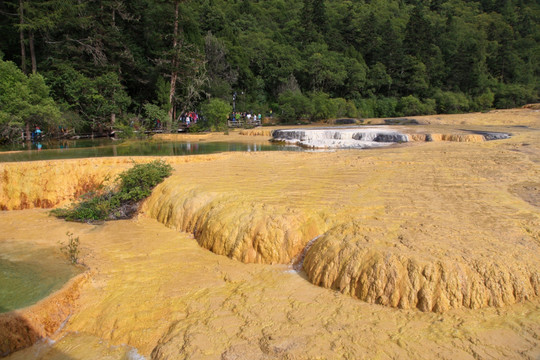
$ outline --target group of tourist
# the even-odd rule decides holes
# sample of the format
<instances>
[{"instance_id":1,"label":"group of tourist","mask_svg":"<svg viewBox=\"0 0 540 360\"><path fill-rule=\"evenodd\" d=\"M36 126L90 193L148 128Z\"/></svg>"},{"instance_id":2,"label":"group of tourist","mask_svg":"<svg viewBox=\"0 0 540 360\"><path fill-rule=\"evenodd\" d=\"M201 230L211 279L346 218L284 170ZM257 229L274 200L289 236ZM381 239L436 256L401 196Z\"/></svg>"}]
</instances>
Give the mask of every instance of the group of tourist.
<instances>
[{"instance_id":1,"label":"group of tourist","mask_svg":"<svg viewBox=\"0 0 540 360\"><path fill-rule=\"evenodd\" d=\"M178 115L177 122L180 124L184 124L188 127L191 125L195 124L199 121L200 117L197 112L198 111L193 111L189 112L183 112L179 117ZM163 123L157 118L153 120L155 121L154 128L159 130L163 128Z\"/></svg>"},{"instance_id":2,"label":"group of tourist","mask_svg":"<svg viewBox=\"0 0 540 360\"><path fill-rule=\"evenodd\" d=\"M251 112L234 112L229 116L229 120L233 122L257 122L260 124L262 120L262 116L260 113L256 114L255 114Z\"/></svg>"},{"instance_id":3,"label":"group of tourist","mask_svg":"<svg viewBox=\"0 0 540 360\"><path fill-rule=\"evenodd\" d=\"M188 128L191 124L196 124L199 119L199 116L196 110L191 112L187 112L183 113L178 117L178 121L184 124L184 122Z\"/></svg>"},{"instance_id":4,"label":"group of tourist","mask_svg":"<svg viewBox=\"0 0 540 360\"><path fill-rule=\"evenodd\" d=\"M22 141L31 141L33 142L42 139L43 133L39 126L35 126L35 130L30 132L30 134L29 132L30 138L27 138L26 135L25 131L22 131L21 133L21 137Z\"/></svg>"}]
</instances>

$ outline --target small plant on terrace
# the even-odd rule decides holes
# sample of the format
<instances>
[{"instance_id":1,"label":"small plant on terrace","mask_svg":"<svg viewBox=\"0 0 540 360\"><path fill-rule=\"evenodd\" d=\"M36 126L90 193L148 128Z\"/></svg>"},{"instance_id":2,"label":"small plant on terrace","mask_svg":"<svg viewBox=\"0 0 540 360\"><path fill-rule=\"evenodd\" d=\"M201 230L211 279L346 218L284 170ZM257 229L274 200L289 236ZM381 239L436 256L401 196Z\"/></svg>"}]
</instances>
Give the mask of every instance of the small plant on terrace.
<instances>
[{"instance_id":1,"label":"small plant on terrace","mask_svg":"<svg viewBox=\"0 0 540 360\"><path fill-rule=\"evenodd\" d=\"M56 216L71 221L91 221L125 219L130 218L137 212L140 201L149 196L153 188L161 182L172 173L172 167L163 161L154 161L146 164L137 164L132 168L118 175L116 188L103 189L100 193L95 193L90 196L86 196L80 201L67 208L53 210L51 213Z\"/></svg>"},{"instance_id":2,"label":"small plant on terrace","mask_svg":"<svg viewBox=\"0 0 540 360\"><path fill-rule=\"evenodd\" d=\"M80 242L79 237L73 237L73 233L72 233L68 231L66 234L68 237L68 241L66 245L62 242L59 243L62 245L60 249L65 256L69 259L72 264L78 264L80 250L79 249Z\"/></svg>"},{"instance_id":3,"label":"small plant on terrace","mask_svg":"<svg viewBox=\"0 0 540 360\"><path fill-rule=\"evenodd\" d=\"M129 202L137 202L149 196L153 188L160 183L167 177L171 175L172 171L172 167L163 161L154 161L146 164L137 164L132 168L120 174L118 178L120 181L119 191L116 195L120 201Z\"/></svg>"}]
</instances>

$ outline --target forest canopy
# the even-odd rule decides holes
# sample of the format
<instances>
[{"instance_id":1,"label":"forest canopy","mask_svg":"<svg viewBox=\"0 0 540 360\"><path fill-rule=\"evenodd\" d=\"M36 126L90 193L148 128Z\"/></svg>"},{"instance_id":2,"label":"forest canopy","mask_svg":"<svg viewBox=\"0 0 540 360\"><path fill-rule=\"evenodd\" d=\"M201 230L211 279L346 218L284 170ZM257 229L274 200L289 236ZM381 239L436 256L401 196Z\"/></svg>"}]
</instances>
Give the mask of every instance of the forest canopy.
<instances>
[{"instance_id":1,"label":"forest canopy","mask_svg":"<svg viewBox=\"0 0 540 360\"><path fill-rule=\"evenodd\" d=\"M0 82L21 82L15 85L0 84L9 94L0 94L0 101L24 101L26 112L8 113L13 106L3 102L0 112L0 127L4 134L26 126L70 127L82 131L124 126L137 121L161 119L170 130L180 113L211 108L210 99L220 99L232 105L234 93L236 110L267 114L271 111L283 121L314 120L335 117L384 117L438 113L451 113L513 107L538 100L540 87L540 4L535 0L243 0L81 0L76 2L59 0L2 0L0 4L0 62ZM12 96L15 87L21 87L20 100Z\"/></svg>"}]
</instances>

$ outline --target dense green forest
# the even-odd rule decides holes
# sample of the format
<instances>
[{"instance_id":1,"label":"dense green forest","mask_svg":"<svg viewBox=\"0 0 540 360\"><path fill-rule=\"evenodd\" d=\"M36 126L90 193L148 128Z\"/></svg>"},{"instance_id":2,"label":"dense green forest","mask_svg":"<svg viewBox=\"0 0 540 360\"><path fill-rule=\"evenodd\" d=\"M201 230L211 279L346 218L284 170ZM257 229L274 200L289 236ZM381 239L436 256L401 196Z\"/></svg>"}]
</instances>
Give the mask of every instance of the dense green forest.
<instances>
[{"instance_id":1,"label":"dense green forest","mask_svg":"<svg viewBox=\"0 0 540 360\"><path fill-rule=\"evenodd\" d=\"M157 118L170 130L182 112L206 109L213 101L232 105L234 93L236 110L270 114L283 121L314 120L336 117L385 117L437 113L451 113L513 107L538 100L540 85L540 3L536 0L234 0L180 1L176 0L0 0L0 130L2 138L13 138L24 129L40 126L51 132L74 128L83 131L128 127L134 124L152 127Z\"/></svg>"}]
</instances>

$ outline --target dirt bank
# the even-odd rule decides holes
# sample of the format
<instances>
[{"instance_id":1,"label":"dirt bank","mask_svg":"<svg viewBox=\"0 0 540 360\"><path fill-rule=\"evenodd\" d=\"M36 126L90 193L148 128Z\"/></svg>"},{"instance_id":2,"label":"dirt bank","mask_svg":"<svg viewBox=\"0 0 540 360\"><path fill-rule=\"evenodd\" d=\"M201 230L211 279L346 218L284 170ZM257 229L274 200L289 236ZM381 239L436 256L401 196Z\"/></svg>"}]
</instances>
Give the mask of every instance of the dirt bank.
<instances>
[{"instance_id":1,"label":"dirt bank","mask_svg":"<svg viewBox=\"0 0 540 360\"><path fill-rule=\"evenodd\" d=\"M58 160L12 163L0 163L0 210L16 210L36 208L49 208L64 205L102 184L107 185L111 183L119 173L133 166L134 163L153 161L160 158L154 157L116 157L112 158L103 158ZM171 157L166 160L173 164L186 162L211 161L216 157L210 155L194 157Z\"/></svg>"},{"instance_id":2,"label":"dirt bank","mask_svg":"<svg viewBox=\"0 0 540 360\"><path fill-rule=\"evenodd\" d=\"M60 290L36 304L26 308L18 310L0 314L0 356L12 353L18 350L26 348L37 342L39 340L53 335L76 309L80 288L89 276L88 272L77 276L71 280Z\"/></svg>"}]
</instances>

